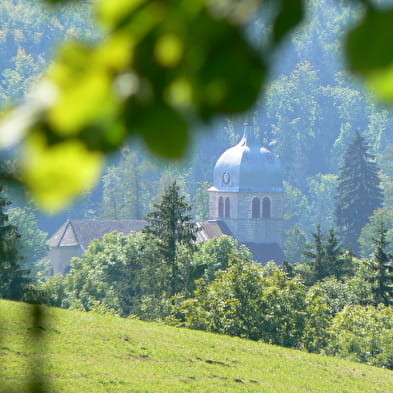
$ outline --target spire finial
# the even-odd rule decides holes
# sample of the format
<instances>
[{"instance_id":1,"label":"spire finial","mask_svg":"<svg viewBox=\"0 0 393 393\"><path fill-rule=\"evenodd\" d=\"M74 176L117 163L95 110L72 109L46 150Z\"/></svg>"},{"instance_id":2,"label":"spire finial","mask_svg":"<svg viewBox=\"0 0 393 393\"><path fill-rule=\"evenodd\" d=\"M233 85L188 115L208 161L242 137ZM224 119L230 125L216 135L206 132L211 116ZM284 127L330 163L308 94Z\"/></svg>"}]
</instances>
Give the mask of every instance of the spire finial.
<instances>
[{"instance_id":1,"label":"spire finial","mask_svg":"<svg viewBox=\"0 0 393 393\"><path fill-rule=\"evenodd\" d=\"M242 140L243 138L246 142L249 136L249 125L250 125L248 121L245 121L243 124L244 128L243 133L243 135Z\"/></svg>"},{"instance_id":2,"label":"spire finial","mask_svg":"<svg viewBox=\"0 0 393 393\"><path fill-rule=\"evenodd\" d=\"M252 126L250 122L247 121L243 123L244 127L244 130L242 140L243 143L249 146L257 146L258 144L257 138L256 138L255 134L255 130L250 127Z\"/></svg>"}]
</instances>

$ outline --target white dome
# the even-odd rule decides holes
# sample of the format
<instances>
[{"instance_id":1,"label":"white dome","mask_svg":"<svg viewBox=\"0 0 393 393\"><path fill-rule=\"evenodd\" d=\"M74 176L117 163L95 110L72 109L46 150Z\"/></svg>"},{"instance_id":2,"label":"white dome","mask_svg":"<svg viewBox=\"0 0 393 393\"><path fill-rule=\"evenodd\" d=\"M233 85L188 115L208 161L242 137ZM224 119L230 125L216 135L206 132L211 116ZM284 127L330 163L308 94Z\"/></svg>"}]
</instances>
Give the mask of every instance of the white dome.
<instances>
[{"instance_id":1,"label":"white dome","mask_svg":"<svg viewBox=\"0 0 393 393\"><path fill-rule=\"evenodd\" d=\"M248 192L283 192L283 177L281 163L278 157L264 147L260 147L253 134L248 131L248 125L246 125L243 137L238 144L226 150L219 158L215 166L214 173L214 180L213 185L217 190L233 192L243 191Z\"/></svg>"}]
</instances>

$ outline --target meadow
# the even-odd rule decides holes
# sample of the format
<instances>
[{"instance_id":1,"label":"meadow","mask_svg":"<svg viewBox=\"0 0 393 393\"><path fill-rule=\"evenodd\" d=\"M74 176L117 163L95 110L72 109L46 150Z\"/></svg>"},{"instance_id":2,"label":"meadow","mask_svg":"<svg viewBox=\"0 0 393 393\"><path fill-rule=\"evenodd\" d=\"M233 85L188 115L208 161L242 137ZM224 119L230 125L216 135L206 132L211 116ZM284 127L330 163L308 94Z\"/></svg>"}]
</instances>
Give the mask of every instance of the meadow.
<instances>
[{"instance_id":1,"label":"meadow","mask_svg":"<svg viewBox=\"0 0 393 393\"><path fill-rule=\"evenodd\" d=\"M157 323L146 322L90 312L81 312L45 307L44 317L36 319L37 326L33 327L31 315L32 306L24 303L0 300L0 392L27 392L34 373L46 379L45 390L49 393L98 393L102 392L131 393L223 392L294 393L312 392L317 393L393 393L393 372L387 370L325 356L312 354L237 338L167 326Z\"/></svg>"}]
</instances>

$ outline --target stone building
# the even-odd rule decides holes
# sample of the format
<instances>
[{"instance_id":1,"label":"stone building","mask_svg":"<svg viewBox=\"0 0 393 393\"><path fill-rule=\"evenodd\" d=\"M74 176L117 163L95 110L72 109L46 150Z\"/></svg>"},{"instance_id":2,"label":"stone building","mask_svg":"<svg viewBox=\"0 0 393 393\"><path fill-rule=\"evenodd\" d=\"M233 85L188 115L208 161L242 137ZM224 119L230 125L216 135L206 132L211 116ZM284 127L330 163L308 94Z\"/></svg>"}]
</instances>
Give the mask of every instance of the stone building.
<instances>
[{"instance_id":1,"label":"stone building","mask_svg":"<svg viewBox=\"0 0 393 393\"><path fill-rule=\"evenodd\" d=\"M79 257L84 254L92 240L96 239L100 239L107 233L115 231L126 233L133 231L142 231L145 225L145 220L99 220L85 219L83 220L67 220L50 238L48 242L50 249L47 257L51 263L53 274L64 274L68 272L70 260L74 257Z\"/></svg>"},{"instance_id":2,"label":"stone building","mask_svg":"<svg viewBox=\"0 0 393 393\"><path fill-rule=\"evenodd\" d=\"M272 259L282 263L283 257L282 249L283 237L283 210L284 200L283 177L281 163L277 156L264 147L260 146L252 130L246 123L243 137L238 144L226 150L219 158L215 166L213 186L209 190L209 199L210 221L220 221L225 223L233 237L250 248L256 260L263 262Z\"/></svg>"},{"instance_id":3,"label":"stone building","mask_svg":"<svg viewBox=\"0 0 393 393\"><path fill-rule=\"evenodd\" d=\"M270 151L258 143L252 130L246 124L243 137L238 144L226 150L219 158L215 166L213 186L209 190L209 220L198 222L200 230L197 236L198 242L225 235L230 235L249 248L257 261L264 263L270 260L274 260L280 264L283 260L282 244L283 240L283 213L284 195L281 164L279 159ZM145 225L144 220L68 220L49 240L51 250L48 257L53 267L54 274L67 272L69 268L69 263L72 257L83 255L89 244L94 239L101 239L104 234L115 231L126 233L133 231L141 231Z\"/></svg>"}]
</instances>

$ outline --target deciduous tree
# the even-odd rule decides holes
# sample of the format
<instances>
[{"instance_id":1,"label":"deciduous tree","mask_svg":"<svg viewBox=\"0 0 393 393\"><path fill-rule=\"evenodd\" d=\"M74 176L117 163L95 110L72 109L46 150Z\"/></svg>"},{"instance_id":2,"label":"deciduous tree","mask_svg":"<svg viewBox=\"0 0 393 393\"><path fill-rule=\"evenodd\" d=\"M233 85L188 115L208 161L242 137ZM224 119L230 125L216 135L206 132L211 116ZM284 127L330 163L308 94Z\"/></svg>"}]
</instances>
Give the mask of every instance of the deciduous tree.
<instances>
[{"instance_id":1,"label":"deciduous tree","mask_svg":"<svg viewBox=\"0 0 393 393\"><path fill-rule=\"evenodd\" d=\"M264 272L263 268L257 264L234 258L226 271L219 271L215 280L208 284L206 280L200 280L193 297L174 307L174 323L189 327L262 341L274 344L292 347L299 347L304 328L305 316L305 288L298 278L288 279L285 274L280 268L269 266L270 271Z\"/></svg>"}]
</instances>

